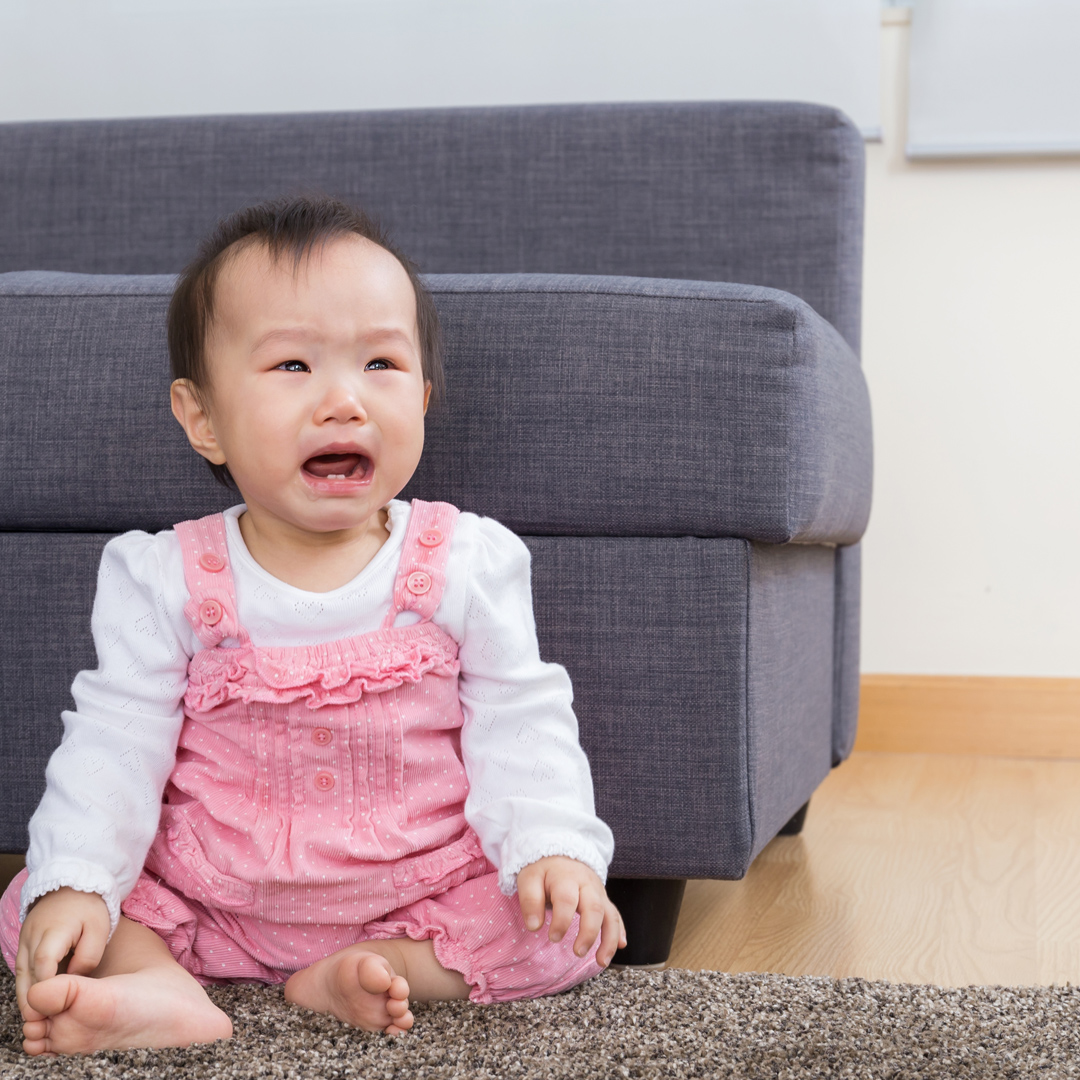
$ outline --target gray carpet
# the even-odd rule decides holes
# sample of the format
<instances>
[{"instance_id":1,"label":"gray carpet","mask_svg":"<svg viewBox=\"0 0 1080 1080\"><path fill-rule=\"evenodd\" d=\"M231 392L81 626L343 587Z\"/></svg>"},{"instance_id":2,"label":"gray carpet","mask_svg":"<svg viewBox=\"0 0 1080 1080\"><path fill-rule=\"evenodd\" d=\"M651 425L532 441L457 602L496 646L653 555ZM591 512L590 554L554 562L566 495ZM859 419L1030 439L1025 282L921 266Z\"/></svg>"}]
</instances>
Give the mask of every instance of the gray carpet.
<instances>
[{"instance_id":1,"label":"gray carpet","mask_svg":"<svg viewBox=\"0 0 1080 1080\"><path fill-rule=\"evenodd\" d=\"M417 1008L414 1032L398 1039L365 1033L285 1004L280 990L246 986L214 989L211 996L234 1020L233 1040L182 1050L106 1052L80 1058L26 1059L19 1049L19 1022L10 975L0 982L0 1077L206 1080L352 1078L430 1080L460 1076L499 1080L599 1077L625 1078L742 1077L795 1078L969 1078L1080 1077L1080 992L1075 988L943 988L843 980L673 970L611 972L561 996L497 1007L450 1003Z\"/></svg>"}]
</instances>

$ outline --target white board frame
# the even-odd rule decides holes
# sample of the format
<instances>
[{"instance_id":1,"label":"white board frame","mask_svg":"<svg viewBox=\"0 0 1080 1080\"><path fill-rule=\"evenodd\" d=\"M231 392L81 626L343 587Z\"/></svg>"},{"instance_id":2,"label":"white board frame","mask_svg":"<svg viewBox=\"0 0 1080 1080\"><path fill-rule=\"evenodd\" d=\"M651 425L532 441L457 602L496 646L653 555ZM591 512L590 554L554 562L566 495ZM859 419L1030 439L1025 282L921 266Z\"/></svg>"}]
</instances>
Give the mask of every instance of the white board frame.
<instances>
[{"instance_id":1,"label":"white board frame","mask_svg":"<svg viewBox=\"0 0 1080 1080\"><path fill-rule=\"evenodd\" d=\"M1020 155L1080 155L1080 4L1072 0L915 0L911 25L907 156L915 158Z\"/></svg>"}]
</instances>

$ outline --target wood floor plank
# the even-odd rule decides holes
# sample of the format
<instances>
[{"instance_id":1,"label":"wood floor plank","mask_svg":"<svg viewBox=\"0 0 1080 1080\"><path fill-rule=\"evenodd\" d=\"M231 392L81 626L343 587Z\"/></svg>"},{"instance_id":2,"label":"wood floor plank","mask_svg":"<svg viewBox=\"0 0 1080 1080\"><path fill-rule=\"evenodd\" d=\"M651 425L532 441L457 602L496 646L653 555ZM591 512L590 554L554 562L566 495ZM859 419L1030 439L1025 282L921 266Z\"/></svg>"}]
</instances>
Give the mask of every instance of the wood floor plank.
<instances>
[{"instance_id":1,"label":"wood floor plank","mask_svg":"<svg viewBox=\"0 0 1080 1080\"><path fill-rule=\"evenodd\" d=\"M802 836L776 839L764 850L743 882L689 882L686 917L680 919L670 964L690 968L860 977L953 985L1080 980L1080 763L953 755L858 753L831 774L815 795Z\"/></svg>"},{"instance_id":2,"label":"wood floor plank","mask_svg":"<svg viewBox=\"0 0 1080 1080\"><path fill-rule=\"evenodd\" d=\"M1080 982L1080 761L1056 761L1045 765L1040 771L1037 793L1036 867L1037 883L1036 913L1038 930L1037 954L1039 983Z\"/></svg>"}]
</instances>

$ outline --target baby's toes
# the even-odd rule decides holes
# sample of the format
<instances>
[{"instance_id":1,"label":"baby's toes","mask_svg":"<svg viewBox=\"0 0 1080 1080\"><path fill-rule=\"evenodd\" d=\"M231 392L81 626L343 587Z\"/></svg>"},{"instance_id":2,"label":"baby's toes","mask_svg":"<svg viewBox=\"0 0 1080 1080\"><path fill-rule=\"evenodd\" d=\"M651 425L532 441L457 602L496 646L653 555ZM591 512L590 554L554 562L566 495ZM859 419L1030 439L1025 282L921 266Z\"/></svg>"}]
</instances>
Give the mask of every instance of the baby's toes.
<instances>
[{"instance_id":1,"label":"baby's toes","mask_svg":"<svg viewBox=\"0 0 1080 1080\"><path fill-rule=\"evenodd\" d=\"M403 1001L407 1001L409 994L409 985L407 981L403 976L395 975L391 980L390 984L387 991L389 998Z\"/></svg>"},{"instance_id":2,"label":"baby's toes","mask_svg":"<svg viewBox=\"0 0 1080 1080\"><path fill-rule=\"evenodd\" d=\"M23 1022L23 1039L30 1041L36 1041L45 1039L48 1031L48 1023L46 1019L41 1020L27 1021Z\"/></svg>"},{"instance_id":3,"label":"baby's toes","mask_svg":"<svg viewBox=\"0 0 1080 1080\"><path fill-rule=\"evenodd\" d=\"M90 981L81 977L75 976L59 975L36 983L27 991L27 1006L40 1017L51 1017L69 1009L77 996L78 982Z\"/></svg>"},{"instance_id":4,"label":"baby's toes","mask_svg":"<svg viewBox=\"0 0 1080 1080\"><path fill-rule=\"evenodd\" d=\"M403 1016L395 1018L393 1023L384 1028L384 1032L389 1035L398 1035L403 1034L410 1030L415 1022L411 1011L407 1011Z\"/></svg>"},{"instance_id":5,"label":"baby's toes","mask_svg":"<svg viewBox=\"0 0 1080 1080\"><path fill-rule=\"evenodd\" d=\"M41 1055L51 1057L56 1056L49 1052L49 1048L47 1025L45 1021L36 1021L24 1025L22 1049L29 1056L37 1056ZM33 1035L25 1029L31 1025L33 1029Z\"/></svg>"},{"instance_id":6,"label":"baby's toes","mask_svg":"<svg viewBox=\"0 0 1080 1080\"><path fill-rule=\"evenodd\" d=\"M385 1004L386 1011L395 1021L409 1012L409 1005L408 1001L395 998L388 998Z\"/></svg>"},{"instance_id":7,"label":"baby's toes","mask_svg":"<svg viewBox=\"0 0 1080 1080\"><path fill-rule=\"evenodd\" d=\"M362 990L372 994L386 994L393 984L394 978L388 962L383 958L375 954L370 954L361 960L357 968L357 977Z\"/></svg>"}]
</instances>

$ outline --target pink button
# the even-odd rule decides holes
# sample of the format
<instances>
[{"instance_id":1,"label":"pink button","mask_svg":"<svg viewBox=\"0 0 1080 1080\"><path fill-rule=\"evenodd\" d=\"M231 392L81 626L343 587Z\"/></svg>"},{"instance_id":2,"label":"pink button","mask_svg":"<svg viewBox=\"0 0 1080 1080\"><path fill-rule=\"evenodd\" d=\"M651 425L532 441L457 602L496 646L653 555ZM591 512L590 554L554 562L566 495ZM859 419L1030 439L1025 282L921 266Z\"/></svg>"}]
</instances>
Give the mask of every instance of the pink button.
<instances>
[{"instance_id":1,"label":"pink button","mask_svg":"<svg viewBox=\"0 0 1080 1080\"><path fill-rule=\"evenodd\" d=\"M321 791L330 791L335 785L335 778L330 772L320 772L315 775L314 780L315 787Z\"/></svg>"},{"instance_id":2,"label":"pink button","mask_svg":"<svg viewBox=\"0 0 1080 1080\"><path fill-rule=\"evenodd\" d=\"M223 611L221 605L217 602L213 600L207 600L201 606L199 610L200 617L203 622L208 625L215 625L220 621L223 615Z\"/></svg>"},{"instance_id":3,"label":"pink button","mask_svg":"<svg viewBox=\"0 0 1080 1080\"><path fill-rule=\"evenodd\" d=\"M225 566L225 560L215 552L206 552L201 555L198 561L200 566L205 570L214 573L220 572Z\"/></svg>"},{"instance_id":4,"label":"pink button","mask_svg":"<svg viewBox=\"0 0 1080 1080\"><path fill-rule=\"evenodd\" d=\"M430 577L425 571L414 571L407 576L406 583L407 590L416 595L421 595L426 593L430 590L432 582Z\"/></svg>"},{"instance_id":5,"label":"pink button","mask_svg":"<svg viewBox=\"0 0 1080 1080\"><path fill-rule=\"evenodd\" d=\"M420 544L430 548L435 547L442 543L444 537L442 531L436 528L422 532L418 538Z\"/></svg>"},{"instance_id":6,"label":"pink button","mask_svg":"<svg viewBox=\"0 0 1080 1080\"><path fill-rule=\"evenodd\" d=\"M332 732L326 728L321 727L313 730L311 734L311 739L313 743L320 746L324 746L330 743L333 738Z\"/></svg>"}]
</instances>

